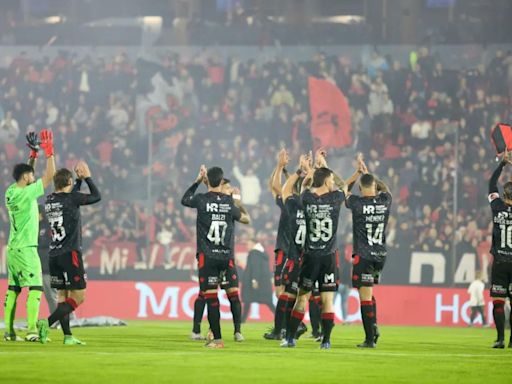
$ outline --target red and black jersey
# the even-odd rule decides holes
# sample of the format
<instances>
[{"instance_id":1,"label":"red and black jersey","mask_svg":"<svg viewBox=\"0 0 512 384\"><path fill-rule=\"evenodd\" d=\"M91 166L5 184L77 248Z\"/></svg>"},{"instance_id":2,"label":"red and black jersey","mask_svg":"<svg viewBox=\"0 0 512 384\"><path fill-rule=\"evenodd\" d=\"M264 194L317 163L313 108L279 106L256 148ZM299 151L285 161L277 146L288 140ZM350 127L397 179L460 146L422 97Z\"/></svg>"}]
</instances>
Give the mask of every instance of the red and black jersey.
<instances>
[{"instance_id":1,"label":"red and black jersey","mask_svg":"<svg viewBox=\"0 0 512 384\"><path fill-rule=\"evenodd\" d=\"M89 205L100 201L101 197L99 192L92 180L89 178L85 179L90 191L90 195L79 192L81 183L80 179L70 193L61 192L48 195L45 204L45 211L51 230L51 239L49 255L51 257L74 251L82 252L82 244L81 223L80 206L85 205Z\"/></svg>"},{"instance_id":2,"label":"red and black jersey","mask_svg":"<svg viewBox=\"0 0 512 384\"><path fill-rule=\"evenodd\" d=\"M289 216L287 211L284 206L281 196L277 196L275 200L276 204L280 209L280 217L278 227L277 237L276 239L275 250L281 250L287 252L290 246L290 242L291 240L290 236L289 223Z\"/></svg>"},{"instance_id":3,"label":"red and black jersey","mask_svg":"<svg viewBox=\"0 0 512 384\"><path fill-rule=\"evenodd\" d=\"M392 199L391 194L387 192L382 192L373 197L367 197L352 195L347 198L346 205L352 212L353 232L353 253L363 258L375 261L384 261L387 255L386 242L386 231Z\"/></svg>"},{"instance_id":4,"label":"red and black jersey","mask_svg":"<svg viewBox=\"0 0 512 384\"><path fill-rule=\"evenodd\" d=\"M292 195L287 198L285 202L285 207L289 220L289 236L291 240L288 253L287 254L287 258L293 260L298 260L304 249L306 234L306 221L304 211L299 196Z\"/></svg>"},{"instance_id":5,"label":"red and black jersey","mask_svg":"<svg viewBox=\"0 0 512 384\"><path fill-rule=\"evenodd\" d=\"M489 182L489 192L488 199L491 207L493 218L493 224L492 243L490 252L493 255L496 262L512 262L512 206L507 205L500 197L498 190L497 183L502 171L506 164L505 162L501 162L493 173Z\"/></svg>"},{"instance_id":6,"label":"red and black jersey","mask_svg":"<svg viewBox=\"0 0 512 384\"><path fill-rule=\"evenodd\" d=\"M305 257L309 256L314 257L322 256L334 253L337 250L336 237L341 206L345 198L344 192L340 191L334 191L320 196L310 191L305 191L301 196L301 200L305 215L306 221Z\"/></svg>"},{"instance_id":7,"label":"red and black jersey","mask_svg":"<svg viewBox=\"0 0 512 384\"><path fill-rule=\"evenodd\" d=\"M233 247L234 241L234 221L239 221L241 217L240 209L234 205L233 197L220 193L210 192L199 194L194 194L200 184L194 183L186 192L182 199L182 205L197 209L197 218L196 223L197 235L197 252L202 253L207 257L215 259L228 259L233 257L234 251Z\"/></svg>"}]
</instances>

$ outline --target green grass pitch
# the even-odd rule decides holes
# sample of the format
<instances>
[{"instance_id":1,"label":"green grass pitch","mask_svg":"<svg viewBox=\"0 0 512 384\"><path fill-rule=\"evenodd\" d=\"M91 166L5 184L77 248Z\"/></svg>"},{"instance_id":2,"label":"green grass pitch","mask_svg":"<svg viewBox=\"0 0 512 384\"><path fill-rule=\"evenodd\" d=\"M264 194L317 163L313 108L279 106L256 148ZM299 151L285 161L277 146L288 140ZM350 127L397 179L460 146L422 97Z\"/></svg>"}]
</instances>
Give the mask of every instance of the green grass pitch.
<instances>
[{"instance_id":1,"label":"green grass pitch","mask_svg":"<svg viewBox=\"0 0 512 384\"><path fill-rule=\"evenodd\" d=\"M342 326L338 324L333 330L331 350L319 350L319 344L303 336L295 349L279 348L279 342L261 339L269 324L252 323L243 326L243 332L247 340L242 343L235 343L232 338L232 324L223 322L224 338L226 346L225 350L207 350L201 342L189 341L190 324L182 322L155 322L133 321L126 327L73 329L75 336L87 342L88 346L63 346L60 330L51 330L53 342L46 345L27 343L1 342L0 347L0 383L11 384L32 383L88 383L225 383L367 383L512 383L510 364L512 360L512 349L494 350L489 347L496 336L494 329L464 328L381 327L382 335L376 350L359 350L354 346L364 338L361 325Z\"/></svg>"}]
</instances>

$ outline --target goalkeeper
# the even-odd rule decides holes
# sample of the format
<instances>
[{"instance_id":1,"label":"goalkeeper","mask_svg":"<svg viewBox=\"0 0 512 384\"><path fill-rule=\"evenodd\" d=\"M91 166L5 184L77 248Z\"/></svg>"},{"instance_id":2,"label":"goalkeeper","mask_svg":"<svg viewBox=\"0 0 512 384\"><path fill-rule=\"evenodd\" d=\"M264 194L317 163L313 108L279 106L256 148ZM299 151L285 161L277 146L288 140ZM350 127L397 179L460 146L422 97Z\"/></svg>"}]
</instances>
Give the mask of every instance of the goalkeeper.
<instances>
[{"instance_id":1,"label":"goalkeeper","mask_svg":"<svg viewBox=\"0 0 512 384\"><path fill-rule=\"evenodd\" d=\"M23 163L15 165L12 173L15 183L9 186L5 195L5 202L9 216L10 224L9 238L7 248L8 287L5 302L5 326L4 341L21 341L14 331L14 323L17 299L23 287L27 287L29 291L26 304L28 329L25 340L32 342L40 341L36 325L39 312L40 301L43 289L41 263L37 252L39 229L39 217L37 199L44 195L44 189L51 184L55 173L55 166L53 142L53 135L51 131L43 130L40 134L40 138L33 132L27 133L27 145L31 150L28 164ZM35 180L34 170L40 147L44 151L47 159L46 170L41 179Z\"/></svg>"}]
</instances>

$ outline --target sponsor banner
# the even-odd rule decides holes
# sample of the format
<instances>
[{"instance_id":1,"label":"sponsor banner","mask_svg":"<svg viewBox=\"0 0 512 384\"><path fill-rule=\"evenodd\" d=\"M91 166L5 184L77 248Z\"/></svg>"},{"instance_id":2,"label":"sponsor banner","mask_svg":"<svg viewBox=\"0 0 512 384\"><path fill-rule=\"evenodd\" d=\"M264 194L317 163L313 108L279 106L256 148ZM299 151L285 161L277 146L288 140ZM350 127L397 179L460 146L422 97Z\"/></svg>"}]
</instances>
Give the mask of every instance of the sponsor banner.
<instances>
[{"instance_id":1,"label":"sponsor banner","mask_svg":"<svg viewBox=\"0 0 512 384\"><path fill-rule=\"evenodd\" d=\"M94 280L186 281L197 279L196 262L196 247L194 242L177 243L167 246L155 243L151 244L148 252L142 252L134 242L113 242L103 241L100 245L96 244L84 253L84 265L89 277ZM406 251L390 249L381 279L381 284L386 285L456 286L465 286L473 281L477 270L483 271L483 281L489 281L488 275L492 261L492 257L488 251L489 247L485 246L478 249L473 253L462 252L452 264L450 255L445 255L440 252L432 252ZM235 251L236 262L242 273L245 266L249 249L246 244L237 244ZM6 245L0 241L0 277L6 277ZM351 252L351 245L347 245L344 253L350 256ZM266 247L266 253L273 256L273 247ZM273 269L273 257L269 257L269 270ZM149 255L143 260L141 254Z\"/></svg>"},{"instance_id":2,"label":"sponsor banner","mask_svg":"<svg viewBox=\"0 0 512 384\"><path fill-rule=\"evenodd\" d=\"M193 316L193 304L198 292L198 284L191 282L173 282L89 281L87 290L86 301L77 311L78 317L111 316L127 320L191 320ZM469 322L470 307L468 294L465 289L400 286L378 286L375 290L378 307L378 320L380 324L394 325L449 326L466 326ZM273 321L273 315L267 306L252 303L249 318L254 321ZM360 321L359 302L356 291L352 290L349 297L348 322ZM220 294L221 314L223 320L232 319L228 300L223 290ZM341 298L338 294L335 303L336 322L342 322L341 305ZM24 303L26 291L19 299L17 318L25 317ZM486 315L488 320L492 322L492 304L486 291ZM0 291L4 292L7 287L7 280L0 280ZM41 316L47 316L47 305L43 304L41 310ZM475 323L481 323L479 316Z\"/></svg>"}]
</instances>

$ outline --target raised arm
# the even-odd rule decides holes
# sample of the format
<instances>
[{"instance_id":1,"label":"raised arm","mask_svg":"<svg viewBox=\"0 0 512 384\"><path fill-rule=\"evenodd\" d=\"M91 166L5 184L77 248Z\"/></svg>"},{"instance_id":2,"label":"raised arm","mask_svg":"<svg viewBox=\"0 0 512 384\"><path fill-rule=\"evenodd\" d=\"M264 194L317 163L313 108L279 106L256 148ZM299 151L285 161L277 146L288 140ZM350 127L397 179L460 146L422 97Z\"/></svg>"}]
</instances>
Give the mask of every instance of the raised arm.
<instances>
[{"instance_id":1,"label":"raised arm","mask_svg":"<svg viewBox=\"0 0 512 384\"><path fill-rule=\"evenodd\" d=\"M309 155L301 155L299 161L299 166L296 172L288 177L283 187L282 195L282 199L283 203L293 194L293 190L295 185L299 179L303 172L308 173L309 169L311 168Z\"/></svg>"},{"instance_id":2,"label":"raised arm","mask_svg":"<svg viewBox=\"0 0 512 384\"><path fill-rule=\"evenodd\" d=\"M277 165L273 174L272 183L272 189L279 197L282 193L282 186L281 186L283 171L285 167L288 164L289 158L285 148L284 148L279 151Z\"/></svg>"},{"instance_id":3,"label":"raised arm","mask_svg":"<svg viewBox=\"0 0 512 384\"><path fill-rule=\"evenodd\" d=\"M496 193L498 193L498 186L497 184L500 177L503 169L507 163L509 161L506 161L504 156L504 160L500 162L498 166L493 173L489 181L489 194Z\"/></svg>"},{"instance_id":4,"label":"raised arm","mask_svg":"<svg viewBox=\"0 0 512 384\"><path fill-rule=\"evenodd\" d=\"M241 198L240 191L238 188L233 188L233 192L232 195L235 206L240 210L240 217L239 222L246 225L250 224L250 217L248 212L241 202Z\"/></svg>"},{"instance_id":5,"label":"raised arm","mask_svg":"<svg viewBox=\"0 0 512 384\"><path fill-rule=\"evenodd\" d=\"M346 195L350 194L352 189L359 177L363 174L369 173L365 163L364 162L362 153L358 153L356 160L357 160L357 168L356 170L351 177L347 180L347 184L345 192Z\"/></svg>"},{"instance_id":6,"label":"raised arm","mask_svg":"<svg viewBox=\"0 0 512 384\"><path fill-rule=\"evenodd\" d=\"M55 160L54 156L53 133L48 130L42 130L40 135L41 141L40 147L44 150L47 160L46 168L45 172L42 177L43 186L46 188L52 183L56 170Z\"/></svg>"},{"instance_id":7,"label":"raised arm","mask_svg":"<svg viewBox=\"0 0 512 384\"><path fill-rule=\"evenodd\" d=\"M193 199L194 196L197 189L206 176L206 166L202 164L198 175L196 179L193 184L189 187L183 196L181 200L181 204L188 207L194 207L192 203Z\"/></svg>"},{"instance_id":8,"label":"raised arm","mask_svg":"<svg viewBox=\"0 0 512 384\"><path fill-rule=\"evenodd\" d=\"M376 179L376 189L378 193L389 193L390 195L390 191L386 183L385 182L379 179Z\"/></svg>"},{"instance_id":9,"label":"raised arm","mask_svg":"<svg viewBox=\"0 0 512 384\"><path fill-rule=\"evenodd\" d=\"M27 143L26 144L29 149L30 149L30 153L28 161L28 165L30 165L35 171L38 156L41 142L40 141L36 133L34 132L28 132L26 136Z\"/></svg>"},{"instance_id":10,"label":"raised arm","mask_svg":"<svg viewBox=\"0 0 512 384\"><path fill-rule=\"evenodd\" d=\"M81 161L75 166L75 171L77 174L77 181L74 186L73 191L78 187L77 193L80 188L81 184L81 180L85 181L89 188L90 192L89 194L85 194L81 193L79 204L82 205L88 205L96 203L101 200L101 195L98 189L92 179L90 170L88 166L85 162Z\"/></svg>"}]
</instances>

